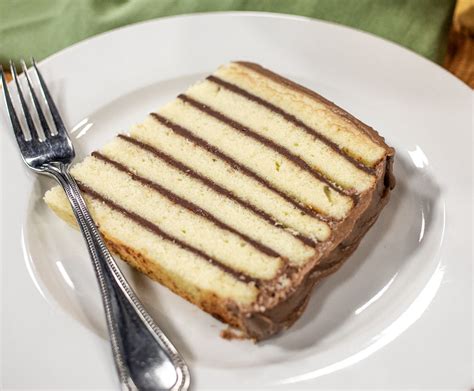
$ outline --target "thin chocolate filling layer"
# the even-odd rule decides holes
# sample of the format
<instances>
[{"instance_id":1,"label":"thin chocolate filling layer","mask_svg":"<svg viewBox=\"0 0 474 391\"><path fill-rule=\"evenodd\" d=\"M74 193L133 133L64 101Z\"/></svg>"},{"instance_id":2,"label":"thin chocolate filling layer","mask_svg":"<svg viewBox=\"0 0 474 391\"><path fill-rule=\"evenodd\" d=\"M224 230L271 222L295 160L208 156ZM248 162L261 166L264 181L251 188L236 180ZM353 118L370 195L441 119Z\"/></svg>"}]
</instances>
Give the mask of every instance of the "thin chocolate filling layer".
<instances>
[{"instance_id":1,"label":"thin chocolate filling layer","mask_svg":"<svg viewBox=\"0 0 474 391\"><path fill-rule=\"evenodd\" d=\"M93 152L92 156L111 165L116 169L129 175L134 180L148 187L164 196L174 203L187 209L195 214L203 217L210 221L218 227L233 233L247 242L261 252L272 257L284 258L274 250L242 233L223 222L210 213L189 201L181 197L166 189L158 184L138 175L131 171L125 166L105 156L98 152Z\"/></svg>"},{"instance_id":2,"label":"thin chocolate filling layer","mask_svg":"<svg viewBox=\"0 0 474 391\"><path fill-rule=\"evenodd\" d=\"M180 171L186 175L198 180L216 192L227 198L232 200L255 214L272 225L281 229L285 230L284 224L274 219L265 212L258 209L254 206L246 201L236 196L228 190L220 186L216 183L208 178L201 175L186 165L176 160L169 155L151 146L129 136L123 135L118 135L118 137L135 146L152 154ZM303 243L311 247L316 245L316 241L299 233L290 233Z\"/></svg>"},{"instance_id":3,"label":"thin chocolate filling layer","mask_svg":"<svg viewBox=\"0 0 474 391\"><path fill-rule=\"evenodd\" d=\"M209 106L202 103L184 94L180 94L178 98L210 116L211 116L231 127L243 134L252 138L267 147L275 151L291 161L300 168L308 173L321 182L322 182L335 191L341 194L357 199L352 192L346 191L335 184L320 173L312 168L301 158L293 154L286 148L264 137L245 126L215 110Z\"/></svg>"},{"instance_id":4,"label":"thin chocolate filling layer","mask_svg":"<svg viewBox=\"0 0 474 391\"><path fill-rule=\"evenodd\" d=\"M281 191L276 188L269 182L254 172L230 157L217 148L211 145L204 140L194 135L188 130L157 113L149 113L153 118L164 126L173 131L177 134L226 162L228 164L234 169L239 171L249 177L254 179L267 188L284 199L298 209L303 213L327 223L331 223L336 221L335 219L324 215L306 206L299 203L282 191Z\"/></svg>"},{"instance_id":5,"label":"thin chocolate filling layer","mask_svg":"<svg viewBox=\"0 0 474 391\"><path fill-rule=\"evenodd\" d=\"M76 180L77 183L81 191L85 194L96 200L101 202L111 209L122 214L129 219L142 227L166 240L175 244L184 249L193 253L209 263L215 266L239 280L248 283L253 282L258 286L261 280L250 276L244 273L239 272L200 250L170 235L163 231L156 225L141 216L122 207L116 203L100 194L80 181Z\"/></svg>"},{"instance_id":6,"label":"thin chocolate filling layer","mask_svg":"<svg viewBox=\"0 0 474 391\"><path fill-rule=\"evenodd\" d=\"M324 136L316 130L308 126L293 115L286 112L280 108L265 100L233 84L223 80L215 76L211 75L206 78L212 82L221 86L258 104L281 116L287 121L292 123L302 129L309 134L321 141L362 171L372 175L375 173L374 169L365 165L344 152L337 144Z\"/></svg>"}]
</instances>

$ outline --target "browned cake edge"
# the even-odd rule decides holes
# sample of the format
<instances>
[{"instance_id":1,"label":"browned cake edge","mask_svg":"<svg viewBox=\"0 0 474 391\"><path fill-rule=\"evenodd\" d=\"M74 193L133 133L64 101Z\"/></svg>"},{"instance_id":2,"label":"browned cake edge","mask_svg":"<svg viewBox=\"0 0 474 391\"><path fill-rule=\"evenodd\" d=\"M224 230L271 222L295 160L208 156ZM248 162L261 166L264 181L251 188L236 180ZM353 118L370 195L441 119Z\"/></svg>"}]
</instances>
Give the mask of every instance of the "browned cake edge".
<instances>
[{"instance_id":1,"label":"browned cake edge","mask_svg":"<svg viewBox=\"0 0 474 391\"><path fill-rule=\"evenodd\" d=\"M238 328L240 325L238 317L232 312L227 309L233 306L225 300L223 300L212 293L196 289L191 296L189 293L190 285L184 282L178 276L174 275L163 269L159 265L126 245L126 244L108 236L102 230L101 232L109 249L130 265L154 280L160 283L175 293L213 316L219 320Z\"/></svg>"}]
</instances>

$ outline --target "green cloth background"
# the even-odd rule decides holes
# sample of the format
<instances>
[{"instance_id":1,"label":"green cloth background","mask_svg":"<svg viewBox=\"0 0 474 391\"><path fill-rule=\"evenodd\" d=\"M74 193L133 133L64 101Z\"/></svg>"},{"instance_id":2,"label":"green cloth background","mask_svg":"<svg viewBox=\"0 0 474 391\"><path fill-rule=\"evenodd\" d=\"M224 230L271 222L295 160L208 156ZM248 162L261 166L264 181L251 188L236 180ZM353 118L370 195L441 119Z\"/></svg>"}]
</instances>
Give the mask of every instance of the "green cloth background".
<instances>
[{"instance_id":1,"label":"green cloth background","mask_svg":"<svg viewBox=\"0 0 474 391\"><path fill-rule=\"evenodd\" d=\"M0 0L0 63L6 64L9 59L17 60L33 56L37 59L41 59L61 49L90 36L127 24L150 19L179 14L201 12L234 10L275 12L300 15L335 22L370 32L398 43L436 62L442 61L445 49L447 34L456 0Z\"/></svg>"}]
</instances>

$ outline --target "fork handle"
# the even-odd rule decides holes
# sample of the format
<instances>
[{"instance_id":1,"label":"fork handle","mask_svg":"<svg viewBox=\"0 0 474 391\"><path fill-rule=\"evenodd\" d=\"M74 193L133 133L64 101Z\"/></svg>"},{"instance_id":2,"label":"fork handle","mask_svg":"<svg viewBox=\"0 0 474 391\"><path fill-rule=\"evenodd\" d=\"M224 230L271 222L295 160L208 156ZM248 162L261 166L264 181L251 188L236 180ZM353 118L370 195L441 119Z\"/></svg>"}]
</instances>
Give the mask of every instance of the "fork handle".
<instances>
[{"instance_id":1,"label":"fork handle","mask_svg":"<svg viewBox=\"0 0 474 391\"><path fill-rule=\"evenodd\" d=\"M188 367L175 348L146 311L121 272L118 266L106 247L101 235L91 217L75 180L69 172L69 164L56 163L45 166L45 172L55 178L62 186L67 196L87 245L99 286L104 308L106 321L113 354L122 389L127 390L141 389L160 390L187 390L189 386L190 376Z\"/></svg>"}]
</instances>

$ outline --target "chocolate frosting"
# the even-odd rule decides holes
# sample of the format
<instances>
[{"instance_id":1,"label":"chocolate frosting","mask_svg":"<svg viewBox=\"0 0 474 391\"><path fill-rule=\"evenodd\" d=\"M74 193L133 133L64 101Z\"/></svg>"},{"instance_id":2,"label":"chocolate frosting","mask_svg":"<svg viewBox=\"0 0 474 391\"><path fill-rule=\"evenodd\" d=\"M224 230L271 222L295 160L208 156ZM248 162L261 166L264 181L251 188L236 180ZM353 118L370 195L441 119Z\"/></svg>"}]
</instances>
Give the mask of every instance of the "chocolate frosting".
<instances>
[{"instance_id":1,"label":"chocolate frosting","mask_svg":"<svg viewBox=\"0 0 474 391\"><path fill-rule=\"evenodd\" d=\"M239 325L247 336L258 341L268 337L290 327L301 315L305 308L315 284L323 278L336 271L342 264L355 250L368 229L373 225L384 206L388 202L390 191L394 185L394 181L392 173L392 156L382 164L384 173L377 182L375 192L366 196L361 202L365 204L365 208L358 208L344 223L344 227L339 228L334 236L328 241L324 243L325 250L310 261L300 270L289 270L288 278L292 281L286 295L276 302L272 296L263 290L255 307L240 314Z\"/></svg>"},{"instance_id":2,"label":"chocolate frosting","mask_svg":"<svg viewBox=\"0 0 474 391\"><path fill-rule=\"evenodd\" d=\"M374 168L377 180L372 188L360 194L358 202L347 217L341 221L332 223L332 235L330 239L317 245L315 256L299 269L289 266L274 281L262 285L259 296L255 304L246 308L238 308L235 303L229 302L227 306L229 311L233 314L234 323L248 337L258 341L269 337L291 326L303 313L315 284L323 278L336 271L349 256L355 251L366 232L375 222L381 211L389 199L390 191L395 185L393 170L394 149L386 145L383 138L374 130L331 102L315 93L272 72L256 64L239 62L239 64L250 68L276 81L313 97L365 133L376 143L386 149L386 156Z\"/></svg>"}]
</instances>

